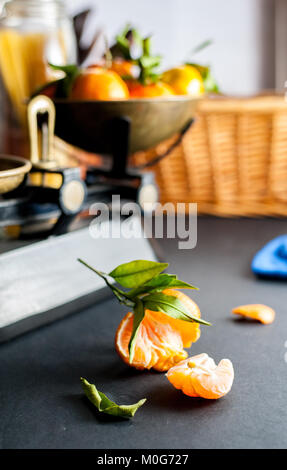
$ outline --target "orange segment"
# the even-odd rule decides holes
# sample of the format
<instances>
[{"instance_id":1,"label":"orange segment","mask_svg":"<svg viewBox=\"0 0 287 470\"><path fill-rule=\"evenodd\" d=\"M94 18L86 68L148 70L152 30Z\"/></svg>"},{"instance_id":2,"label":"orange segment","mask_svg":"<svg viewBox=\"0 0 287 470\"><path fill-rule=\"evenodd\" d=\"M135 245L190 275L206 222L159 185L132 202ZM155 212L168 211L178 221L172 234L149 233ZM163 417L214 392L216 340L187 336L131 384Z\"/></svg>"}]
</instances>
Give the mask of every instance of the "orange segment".
<instances>
[{"instance_id":1,"label":"orange segment","mask_svg":"<svg viewBox=\"0 0 287 470\"><path fill-rule=\"evenodd\" d=\"M257 320L264 324L269 324L273 322L275 318L275 311L271 308L265 305L261 304L251 304L247 305L242 305L235 308L232 311L233 314L237 314L246 317Z\"/></svg>"},{"instance_id":2,"label":"orange segment","mask_svg":"<svg viewBox=\"0 0 287 470\"><path fill-rule=\"evenodd\" d=\"M133 313L128 313L121 322L117 330L115 340L116 350L125 363L139 369L149 369L153 368L159 371L165 371L188 356L183 348L188 347L200 337L200 327L198 323L179 320L174 319L163 313L146 310L144 318L140 326L137 337L134 356L132 363L129 362L129 354L128 347L131 336L133 324ZM173 289L167 289L163 291L166 295L175 296L180 299L193 315L200 317L200 311L197 305L188 296L181 292Z\"/></svg>"},{"instance_id":3,"label":"orange segment","mask_svg":"<svg viewBox=\"0 0 287 470\"><path fill-rule=\"evenodd\" d=\"M217 399L222 397L230 391L234 380L234 372L232 362L228 359L221 360L217 366L212 358L205 353L204 353L184 360L170 369L166 375L168 379L174 387L181 390L185 394L192 397L201 397L207 399Z\"/></svg>"}]
</instances>

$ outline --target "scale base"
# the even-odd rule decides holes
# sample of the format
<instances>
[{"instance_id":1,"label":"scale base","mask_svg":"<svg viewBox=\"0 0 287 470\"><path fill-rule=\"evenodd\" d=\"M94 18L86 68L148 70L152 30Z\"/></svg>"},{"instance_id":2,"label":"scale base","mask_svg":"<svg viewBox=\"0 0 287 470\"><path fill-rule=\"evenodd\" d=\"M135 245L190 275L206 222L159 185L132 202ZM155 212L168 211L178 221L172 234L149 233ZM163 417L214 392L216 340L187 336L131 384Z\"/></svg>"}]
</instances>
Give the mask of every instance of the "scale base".
<instances>
[{"instance_id":1,"label":"scale base","mask_svg":"<svg viewBox=\"0 0 287 470\"><path fill-rule=\"evenodd\" d=\"M6 341L26 332L54 321L67 315L81 310L110 295L110 291L105 285L104 281L78 262L76 258L81 258L96 268L105 272L109 272L119 264L136 259L157 260L148 240L142 231L141 238L92 238L88 227L73 232L46 240L0 255L0 270L1 274L0 291L0 342ZM135 223L141 227L140 219L136 218ZM120 224L118 220L109 223ZM114 233L117 233L117 227L114 227Z\"/></svg>"}]
</instances>

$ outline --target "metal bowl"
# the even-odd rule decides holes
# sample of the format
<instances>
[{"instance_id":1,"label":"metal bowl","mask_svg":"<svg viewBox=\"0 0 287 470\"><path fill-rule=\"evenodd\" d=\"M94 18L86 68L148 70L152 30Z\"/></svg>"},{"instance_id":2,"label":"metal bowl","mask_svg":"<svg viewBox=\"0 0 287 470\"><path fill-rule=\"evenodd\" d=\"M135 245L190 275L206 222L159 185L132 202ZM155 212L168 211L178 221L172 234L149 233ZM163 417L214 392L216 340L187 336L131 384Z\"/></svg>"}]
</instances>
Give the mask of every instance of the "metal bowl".
<instances>
[{"instance_id":1,"label":"metal bowl","mask_svg":"<svg viewBox=\"0 0 287 470\"><path fill-rule=\"evenodd\" d=\"M6 155L2 155L4 156L0 156L0 194L6 193L18 187L22 182L25 176L25 174L29 172L32 166L30 162L24 158Z\"/></svg>"},{"instance_id":2,"label":"metal bowl","mask_svg":"<svg viewBox=\"0 0 287 470\"><path fill-rule=\"evenodd\" d=\"M114 127L117 118L125 118L130 121L129 153L153 147L176 133L181 131L194 116L200 98L185 96L172 96L148 99L136 99L105 101L86 101L54 100L56 111L56 123L55 132L60 138L73 145L90 152L103 153L111 153L114 146L114 139L119 137Z\"/></svg>"}]
</instances>

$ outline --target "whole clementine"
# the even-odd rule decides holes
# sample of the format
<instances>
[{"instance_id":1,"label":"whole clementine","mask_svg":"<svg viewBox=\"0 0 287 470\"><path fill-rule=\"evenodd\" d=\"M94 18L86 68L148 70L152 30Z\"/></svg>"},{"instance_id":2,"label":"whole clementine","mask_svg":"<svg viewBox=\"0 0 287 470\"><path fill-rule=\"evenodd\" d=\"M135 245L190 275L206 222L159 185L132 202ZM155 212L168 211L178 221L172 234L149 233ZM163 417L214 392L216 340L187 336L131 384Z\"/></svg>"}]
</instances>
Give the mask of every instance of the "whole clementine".
<instances>
[{"instance_id":1,"label":"whole clementine","mask_svg":"<svg viewBox=\"0 0 287 470\"><path fill-rule=\"evenodd\" d=\"M136 77L137 66L131 61L125 60L118 58L117 58L112 61L110 69L111 70L115 72L122 77Z\"/></svg>"},{"instance_id":2,"label":"whole clementine","mask_svg":"<svg viewBox=\"0 0 287 470\"><path fill-rule=\"evenodd\" d=\"M78 100L102 100L125 99L129 98L129 92L127 86L120 76L115 72L101 67L90 67L89 69L83 70L74 82L70 96L71 99Z\"/></svg>"},{"instance_id":3,"label":"whole clementine","mask_svg":"<svg viewBox=\"0 0 287 470\"><path fill-rule=\"evenodd\" d=\"M204 94L204 86L202 77L199 71L195 67L188 65L185 65L173 68L163 73L162 78L163 82L167 84L174 90L175 94L182 95L198 96Z\"/></svg>"},{"instance_id":4,"label":"whole clementine","mask_svg":"<svg viewBox=\"0 0 287 470\"><path fill-rule=\"evenodd\" d=\"M132 98L150 98L166 96L170 96L175 94L172 88L168 85L160 81L146 85L142 85L139 81L127 81L128 86L131 99Z\"/></svg>"}]
</instances>

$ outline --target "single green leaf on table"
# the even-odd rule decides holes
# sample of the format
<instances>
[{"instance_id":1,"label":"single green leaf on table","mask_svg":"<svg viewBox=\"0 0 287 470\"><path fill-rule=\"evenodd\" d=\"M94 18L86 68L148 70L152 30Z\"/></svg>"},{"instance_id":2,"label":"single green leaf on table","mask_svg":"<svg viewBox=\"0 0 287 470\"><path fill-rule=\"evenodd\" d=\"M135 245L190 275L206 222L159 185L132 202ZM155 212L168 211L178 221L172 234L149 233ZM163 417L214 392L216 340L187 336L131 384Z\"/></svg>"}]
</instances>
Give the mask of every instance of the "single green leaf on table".
<instances>
[{"instance_id":1,"label":"single green leaf on table","mask_svg":"<svg viewBox=\"0 0 287 470\"><path fill-rule=\"evenodd\" d=\"M210 323L202 319L192 315L181 301L177 297L167 295L163 293L153 293L148 295L142 299L145 309L162 312L173 318L185 321L194 322L206 325L211 325Z\"/></svg>"},{"instance_id":2,"label":"single green leaf on table","mask_svg":"<svg viewBox=\"0 0 287 470\"><path fill-rule=\"evenodd\" d=\"M133 325L132 332L128 348L129 350L129 358L130 362L132 362L134 357L135 346L138 332L141 323L144 318L145 314L144 306L142 301L141 300L137 300L134 308L133 321Z\"/></svg>"},{"instance_id":3,"label":"single green leaf on table","mask_svg":"<svg viewBox=\"0 0 287 470\"><path fill-rule=\"evenodd\" d=\"M168 263L160 263L152 261L144 260L136 260L131 262L120 265L109 273L109 276L116 280L121 286L128 288L134 288L145 283L150 280L161 272L168 267Z\"/></svg>"},{"instance_id":4,"label":"single green leaf on table","mask_svg":"<svg viewBox=\"0 0 287 470\"><path fill-rule=\"evenodd\" d=\"M90 384L85 378L81 378L82 386L85 394L91 403L101 412L117 417L128 418L132 418L135 414L139 407L140 407L145 403L146 399L141 400L135 404L131 405L118 405L114 402L110 400L107 396L98 390L94 384Z\"/></svg>"}]
</instances>

